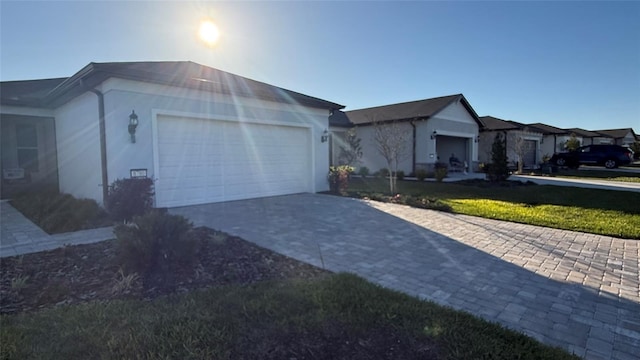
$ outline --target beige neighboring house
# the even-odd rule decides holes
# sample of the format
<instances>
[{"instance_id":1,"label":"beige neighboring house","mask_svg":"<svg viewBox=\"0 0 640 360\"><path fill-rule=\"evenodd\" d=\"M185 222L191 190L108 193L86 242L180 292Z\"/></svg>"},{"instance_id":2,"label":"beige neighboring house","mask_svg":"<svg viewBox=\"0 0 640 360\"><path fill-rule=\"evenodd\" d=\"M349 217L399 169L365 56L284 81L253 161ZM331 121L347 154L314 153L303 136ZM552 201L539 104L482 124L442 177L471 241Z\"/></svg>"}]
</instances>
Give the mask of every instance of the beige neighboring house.
<instances>
[{"instance_id":1,"label":"beige neighboring house","mask_svg":"<svg viewBox=\"0 0 640 360\"><path fill-rule=\"evenodd\" d=\"M479 144L479 158L482 163L491 163L491 150L494 139L498 133L502 133L506 140L507 155L510 167L516 168L521 160L524 168L529 169L537 168L542 162L541 144L543 140L543 132L535 127L509 120L505 120L490 116L485 116L480 118L485 127L480 131Z\"/></svg>"},{"instance_id":2,"label":"beige neighboring house","mask_svg":"<svg viewBox=\"0 0 640 360\"><path fill-rule=\"evenodd\" d=\"M337 141L342 133L347 130L346 124L351 123L357 128L357 135L361 140L363 155L360 166L366 166L372 173L388 166L377 149L374 137L374 123L387 124L395 124L400 127L406 140L404 156L397 169L407 174L413 173L418 169L432 170L437 161L448 163L450 155L454 153L460 161L468 164L469 170L477 170L478 160L478 136L482 123L473 108L462 94L452 95L415 101L368 108L344 112L335 111L330 119L332 135ZM332 142L333 150L340 147L336 142ZM335 150L331 159L336 157Z\"/></svg>"}]
</instances>

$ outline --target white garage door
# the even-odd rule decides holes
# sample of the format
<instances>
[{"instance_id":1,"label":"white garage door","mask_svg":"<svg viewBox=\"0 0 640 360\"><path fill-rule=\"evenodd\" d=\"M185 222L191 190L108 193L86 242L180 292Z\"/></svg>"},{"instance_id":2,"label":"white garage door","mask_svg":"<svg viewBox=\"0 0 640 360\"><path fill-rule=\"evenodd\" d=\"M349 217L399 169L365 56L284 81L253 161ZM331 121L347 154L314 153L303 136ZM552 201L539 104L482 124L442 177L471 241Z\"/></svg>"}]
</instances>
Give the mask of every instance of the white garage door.
<instances>
[{"instance_id":1,"label":"white garage door","mask_svg":"<svg viewBox=\"0 0 640 360\"><path fill-rule=\"evenodd\" d=\"M243 123L164 116L158 116L157 131L158 166L156 186L156 202L158 207L169 207L280 195L312 191L311 170L310 132L308 128Z\"/></svg>"}]
</instances>

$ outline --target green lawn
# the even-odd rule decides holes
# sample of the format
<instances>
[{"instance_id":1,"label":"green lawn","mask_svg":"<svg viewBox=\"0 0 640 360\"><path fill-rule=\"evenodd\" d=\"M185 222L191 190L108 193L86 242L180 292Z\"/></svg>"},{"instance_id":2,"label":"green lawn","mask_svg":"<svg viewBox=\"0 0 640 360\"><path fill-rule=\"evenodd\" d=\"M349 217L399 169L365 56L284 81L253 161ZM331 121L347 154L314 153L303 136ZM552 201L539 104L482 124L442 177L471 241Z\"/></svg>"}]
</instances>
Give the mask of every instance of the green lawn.
<instances>
[{"instance_id":1,"label":"green lawn","mask_svg":"<svg viewBox=\"0 0 640 360\"><path fill-rule=\"evenodd\" d=\"M581 179L592 179L612 181L627 182L640 183L640 173L633 173L621 171L595 170L564 169L562 169L557 173L552 175L555 177Z\"/></svg>"},{"instance_id":2,"label":"green lawn","mask_svg":"<svg viewBox=\"0 0 640 360\"><path fill-rule=\"evenodd\" d=\"M234 286L204 290L150 301L130 300L88 303L83 305L67 306L30 313L0 317L0 357L4 359L226 359L360 359L383 358L414 359L571 359L576 358L556 348L551 348L523 335L464 313L381 288L353 275L339 274L312 281L284 281L264 283L250 287Z\"/></svg>"},{"instance_id":3,"label":"green lawn","mask_svg":"<svg viewBox=\"0 0 640 360\"><path fill-rule=\"evenodd\" d=\"M468 182L450 183L398 181L399 193L419 198L437 199L440 205L444 205L454 212L458 213L556 228L627 238L640 239L640 193L634 192L590 189L544 185L512 186L490 186L482 180ZM356 196L371 196L377 193L388 193L388 184L386 180L373 178L353 178L348 191Z\"/></svg>"}]
</instances>

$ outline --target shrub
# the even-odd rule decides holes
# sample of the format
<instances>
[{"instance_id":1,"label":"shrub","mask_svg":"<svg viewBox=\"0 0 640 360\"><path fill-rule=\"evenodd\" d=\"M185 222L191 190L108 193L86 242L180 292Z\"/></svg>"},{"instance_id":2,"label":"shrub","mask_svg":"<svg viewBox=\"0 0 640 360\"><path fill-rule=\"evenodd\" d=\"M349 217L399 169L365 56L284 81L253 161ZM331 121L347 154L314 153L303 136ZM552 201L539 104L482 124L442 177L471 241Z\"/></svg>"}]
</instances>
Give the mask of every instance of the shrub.
<instances>
[{"instance_id":1,"label":"shrub","mask_svg":"<svg viewBox=\"0 0 640 360\"><path fill-rule=\"evenodd\" d=\"M423 181L428 177L428 173L427 170L423 169L419 169L418 171L417 169L415 174L418 181Z\"/></svg>"},{"instance_id":2,"label":"shrub","mask_svg":"<svg viewBox=\"0 0 640 360\"><path fill-rule=\"evenodd\" d=\"M434 170L435 168L434 175L436 181L441 182L442 182L445 177L447 176L448 172L448 166L446 163L440 162L436 162L434 165Z\"/></svg>"},{"instance_id":3,"label":"shrub","mask_svg":"<svg viewBox=\"0 0 640 360\"><path fill-rule=\"evenodd\" d=\"M121 224L115 227L114 232L116 236L120 266L129 273L137 272L148 278L156 273L163 278L171 272L184 267L192 267L198 244L198 239L194 237L192 233L193 225L185 218L181 216L168 214L160 210L154 209L142 216L135 216L131 224Z\"/></svg>"},{"instance_id":4,"label":"shrub","mask_svg":"<svg viewBox=\"0 0 640 360\"><path fill-rule=\"evenodd\" d=\"M437 168L435 171L434 176L437 182L442 182L445 177L447 176L448 172L449 171L445 168Z\"/></svg>"},{"instance_id":5,"label":"shrub","mask_svg":"<svg viewBox=\"0 0 640 360\"><path fill-rule=\"evenodd\" d=\"M383 178L387 178L388 177L390 173L388 169L386 168L381 168L378 172L379 176Z\"/></svg>"},{"instance_id":6,"label":"shrub","mask_svg":"<svg viewBox=\"0 0 640 360\"><path fill-rule=\"evenodd\" d=\"M506 152L506 141L501 133L497 133L492 144L491 157L492 162L484 167L486 174L488 180L492 182L498 182L506 180L509 177L508 160Z\"/></svg>"},{"instance_id":7,"label":"shrub","mask_svg":"<svg viewBox=\"0 0 640 360\"><path fill-rule=\"evenodd\" d=\"M106 206L107 210L114 221L131 221L134 216L140 216L152 208L153 202L153 181L148 178L120 179L113 182L109 188L109 192L106 201Z\"/></svg>"},{"instance_id":8,"label":"shrub","mask_svg":"<svg viewBox=\"0 0 640 360\"><path fill-rule=\"evenodd\" d=\"M399 180L403 180L405 176L405 175L404 171L400 170L399 169L396 173L396 178Z\"/></svg>"},{"instance_id":9,"label":"shrub","mask_svg":"<svg viewBox=\"0 0 640 360\"><path fill-rule=\"evenodd\" d=\"M340 166L334 166L330 167L328 176L328 180L330 185L330 191L335 194L346 195L347 189L348 187L350 174L354 171L353 167L346 165L342 165Z\"/></svg>"},{"instance_id":10,"label":"shrub","mask_svg":"<svg viewBox=\"0 0 640 360\"><path fill-rule=\"evenodd\" d=\"M104 210L93 199L78 199L69 194L60 193L55 190L50 189L46 190L34 192L19 195L10 203L17 209L46 232L50 234L69 232L110 225L108 219Z\"/></svg>"},{"instance_id":11,"label":"shrub","mask_svg":"<svg viewBox=\"0 0 640 360\"><path fill-rule=\"evenodd\" d=\"M364 177L368 176L370 171L368 167L364 166L360 167L358 174Z\"/></svg>"}]
</instances>

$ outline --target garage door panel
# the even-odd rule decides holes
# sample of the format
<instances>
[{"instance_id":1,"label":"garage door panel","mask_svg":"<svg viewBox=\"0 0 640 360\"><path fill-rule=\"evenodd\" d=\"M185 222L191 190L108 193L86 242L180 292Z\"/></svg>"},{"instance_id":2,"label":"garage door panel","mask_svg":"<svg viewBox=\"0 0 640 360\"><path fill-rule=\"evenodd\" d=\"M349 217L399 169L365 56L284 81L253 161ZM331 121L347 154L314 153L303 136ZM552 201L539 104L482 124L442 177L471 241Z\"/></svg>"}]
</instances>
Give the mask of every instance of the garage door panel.
<instances>
[{"instance_id":1,"label":"garage door panel","mask_svg":"<svg viewBox=\"0 0 640 360\"><path fill-rule=\"evenodd\" d=\"M306 128L257 124L227 122L212 120L159 116L157 120L158 130L158 180L156 186L156 199L158 206L177 206L213 202L225 201L312 191L311 169L310 130Z\"/></svg>"}]
</instances>

